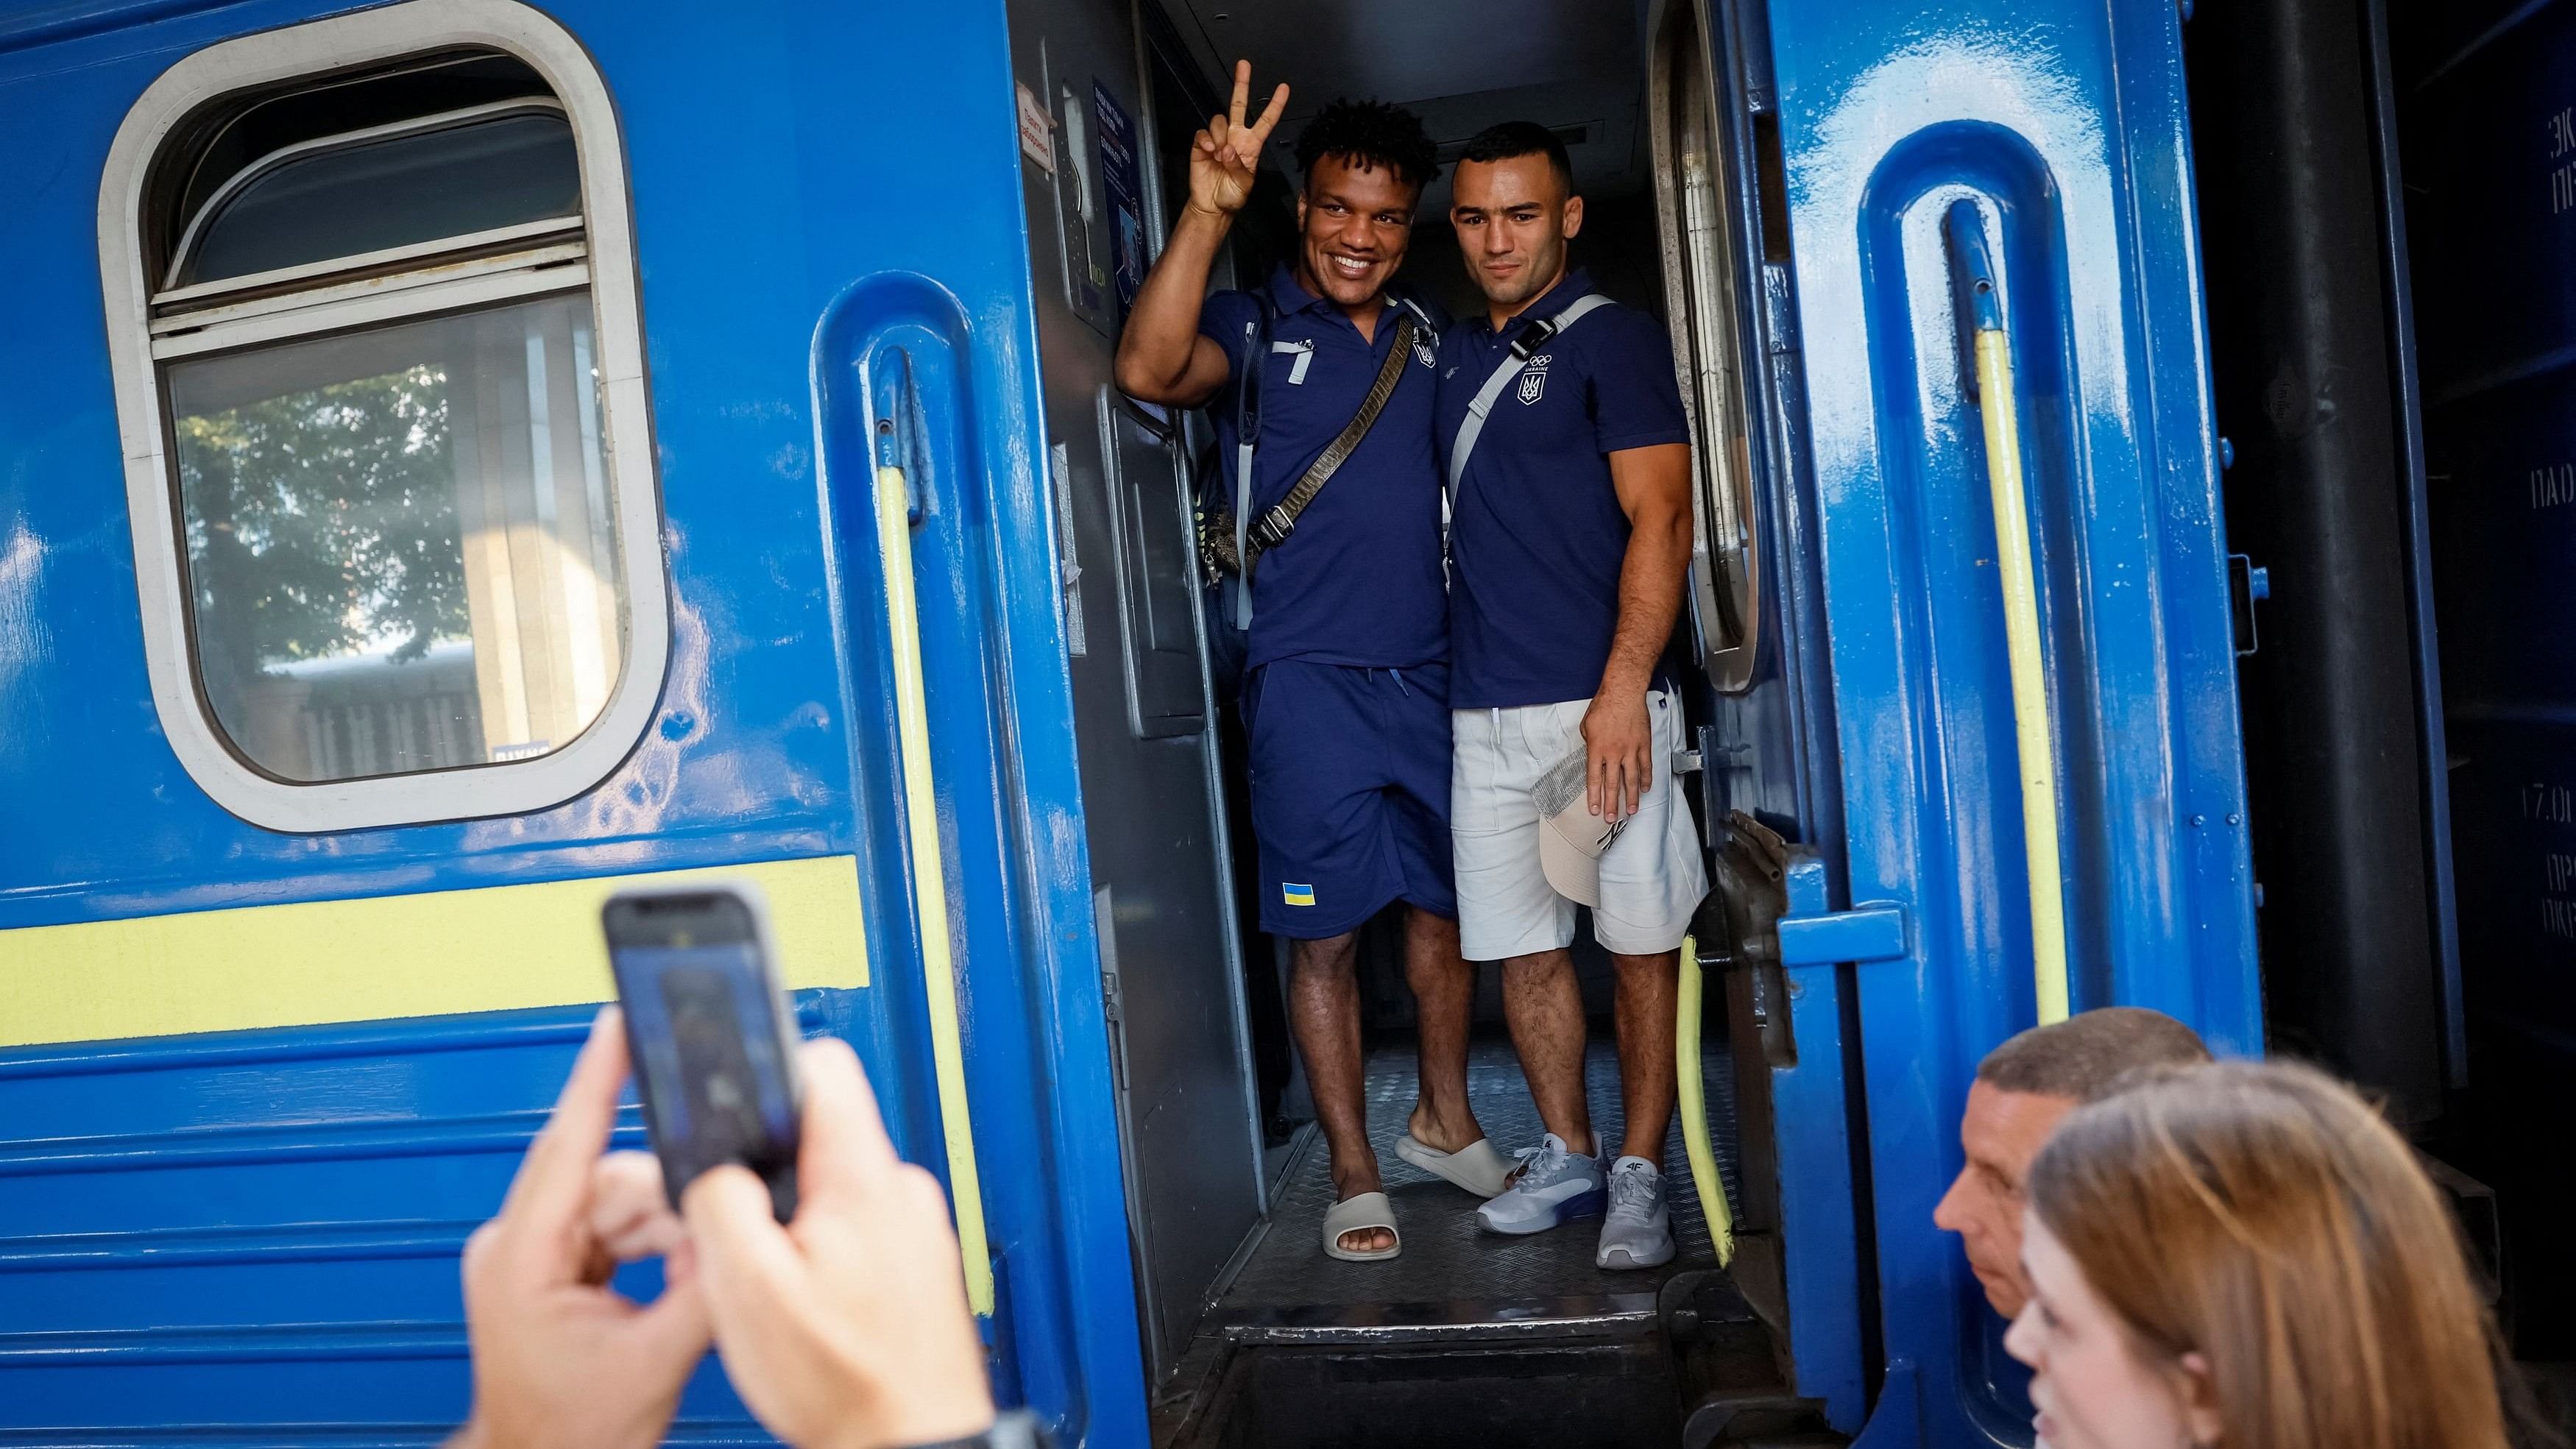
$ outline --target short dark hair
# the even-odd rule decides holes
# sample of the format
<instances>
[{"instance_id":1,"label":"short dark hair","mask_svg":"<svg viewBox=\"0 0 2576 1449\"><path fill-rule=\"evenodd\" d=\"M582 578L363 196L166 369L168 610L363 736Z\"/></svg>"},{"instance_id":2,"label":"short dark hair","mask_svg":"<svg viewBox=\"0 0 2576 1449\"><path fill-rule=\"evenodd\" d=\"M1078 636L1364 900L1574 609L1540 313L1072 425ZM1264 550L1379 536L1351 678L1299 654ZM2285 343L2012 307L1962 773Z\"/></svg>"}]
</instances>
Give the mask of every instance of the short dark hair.
<instances>
[{"instance_id":1,"label":"short dark hair","mask_svg":"<svg viewBox=\"0 0 2576 1449\"><path fill-rule=\"evenodd\" d=\"M1489 163L1536 154L1544 154L1568 196L1574 195L1574 178L1566 145L1551 129L1532 121L1507 121L1486 128L1468 141L1459 160Z\"/></svg>"},{"instance_id":2,"label":"short dark hair","mask_svg":"<svg viewBox=\"0 0 2576 1449\"><path fill-rule=\"evenodd\" d=\"M1310 179L1317 160L1333 156L1360 170L1384 165L1399 180L1418 189L1428 184L1438 173L1437 149L1419 117L1402 107L1374 100L1360 101L1337 99L1317 113L1299 134L1295 150L1301 173Z\"/></svg>"},{"instance_id":3,"label":"short dark hair","mask_svg":"<svg viewBox=\"0 0 2576 1449\"><path fill-rule=\"evenodd\" d=\"M1987 1055L1976 1070L1978 1079L2004 1091L2065 1097L2082 1104L2109 1097L2127 1074L2147 1068L2196 1064L2211 1060L2208 1048L2191 1028L2168 1014L2144 1008L2116 1006L2091 1010L2014 1035Z\"/></svg>"}]
</instances>

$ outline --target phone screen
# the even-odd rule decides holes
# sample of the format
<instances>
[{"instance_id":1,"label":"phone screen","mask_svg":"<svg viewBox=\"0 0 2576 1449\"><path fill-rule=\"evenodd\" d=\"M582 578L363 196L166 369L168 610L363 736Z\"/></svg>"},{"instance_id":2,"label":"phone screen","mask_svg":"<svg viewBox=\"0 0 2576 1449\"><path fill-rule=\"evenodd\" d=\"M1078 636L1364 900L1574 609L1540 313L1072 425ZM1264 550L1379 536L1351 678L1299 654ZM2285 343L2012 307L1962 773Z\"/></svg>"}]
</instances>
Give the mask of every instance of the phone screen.
<instances>
[{"instance_id":1,"label":"phone screen","mask_svg":"<svg viewBox=\"0 0 2576 1449\"><path fill-rule=\"evenodd\" d=\"M650 986L626 1005L647 1088L654 1095L656 1126L672 1138L695 1142L701 1161L758 1161L770 1155L773 1145L794 1136L784 1069L762 997L766 989L749 942L718 946L644 947L627 950L632 979Z\"/></svg>"},{"instance_id":2,"label":"phone screen","mask_svg":"<svg viewBox=\"0 0 2576 1449\"><path fill-rule=\"evenodd\" d=\"M749 1166L770 1183L782 1220L791 1213L799 1095L782 1006L747 902L725 891L651 898L622 897L610 904L604 919L649 1129L674 1203L687 1183L709 1167L732 1161Z\"/></svg>"}]
</instances>

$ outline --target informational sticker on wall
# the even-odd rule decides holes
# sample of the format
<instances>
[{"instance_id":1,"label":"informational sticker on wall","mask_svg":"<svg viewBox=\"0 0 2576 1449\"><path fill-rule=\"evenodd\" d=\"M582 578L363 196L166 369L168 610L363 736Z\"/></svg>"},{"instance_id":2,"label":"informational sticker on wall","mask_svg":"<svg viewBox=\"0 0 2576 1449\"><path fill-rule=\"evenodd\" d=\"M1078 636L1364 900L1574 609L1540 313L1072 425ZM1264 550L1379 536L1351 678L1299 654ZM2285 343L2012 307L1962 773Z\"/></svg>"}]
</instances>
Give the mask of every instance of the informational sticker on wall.
<instances>
[{"instance_id":1,"label":"informational sticker on wall","mask_svg":"<svg viewBox=\"0 0 2576 1449\"><path fill-rule=\"evenodd\" d=\"M1092 178L1096 156L1089 133L1093 125L1076 91L1070 85L1059 87L1055 117L1063 135L1065 163L1057 175L1058 209L1061 226L1068 302L1078 316L1106 337L1117 320L1110 315L1107 298L1110 281L1098 232L1100 217Z\"/></svg>"},{"instance_id":2,"label":"informational sticker on wall","mask_svg":"<svg viewBox=\"0 0 2576 1449\"><path fill-rule=\"evenodd\" d=\"M1055 442L1050 446L1049 467L1055 503L1055 514L1060 560L1060 578L1068 656L1076 658L1087 657L1087 637L1080 584L1082 572L1077 553L1069 450L1064 442Z\"/></svg>"},{"instance_id":3,"label":"informational sticker on wall","mask_svg":"<svg viewBox=\"0 0 2576 1449\"><path fill-rule=\"evenodd\" d=\"M1146 263L1142 191L1138 168L1135 130L1132 118L1104 86L1095 80L1093 91L1094 109L1098 124L1102 177L1110 212L1112 271L1122 320L1140 290L1145 275Z\"/></svg>"},{"instance_id":4,"label":"informational sticker on wall","mask_svg":"<svg viewBox=\"0 0 2576 1449\"><path fill-rule=\"evenodd\" d=\"M1051 122L1048 110L1039 97L1024 82L1016 85L1019 140L1024 156L1051 176L1056 171Z\"/></svg>"}]
</instances>

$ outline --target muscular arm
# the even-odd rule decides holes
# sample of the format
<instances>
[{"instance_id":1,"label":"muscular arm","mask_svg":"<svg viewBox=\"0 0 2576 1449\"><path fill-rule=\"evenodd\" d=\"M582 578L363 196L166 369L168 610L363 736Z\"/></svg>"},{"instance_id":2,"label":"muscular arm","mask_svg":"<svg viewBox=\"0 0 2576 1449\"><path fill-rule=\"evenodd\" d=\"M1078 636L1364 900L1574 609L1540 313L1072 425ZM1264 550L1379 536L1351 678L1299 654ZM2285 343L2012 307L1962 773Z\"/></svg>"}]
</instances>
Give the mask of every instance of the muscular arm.
<instances>
[{"instance_id":1,"label":"muscular arm","mask_svg":"<svg viewBox=\"0 0 2576 1449\"><path fill-rule=\"evenodd\" d=\"M1230 368L1226 350L1197 330L1213 262L1233 220L1231 214L1203 209L1194 201L1185 206L1165 248L1136 297L1117 346L1114 375L1121 390L1142 401L1166 406L1194 407L1206 402L1227 380Z\"/></svg>"},{"instance_id":2,"label":"muscular arm","mask_svg":"<svg viewBox=\"0 0 2576 1449\"><path fill-rule=\"evenodd\" d=\"M1657 663L1677 621L1691 548L1692 524L1688 446L1674 442L1608 453L1615 492L1632 528L1620 575L1618 620L1599 691L1581 727L1590 758L1587 798L1593 813L1613 819L1633 812L1654 779L1651 726L1646 713L1646 696Z\"/></svg>"}]
</instances>

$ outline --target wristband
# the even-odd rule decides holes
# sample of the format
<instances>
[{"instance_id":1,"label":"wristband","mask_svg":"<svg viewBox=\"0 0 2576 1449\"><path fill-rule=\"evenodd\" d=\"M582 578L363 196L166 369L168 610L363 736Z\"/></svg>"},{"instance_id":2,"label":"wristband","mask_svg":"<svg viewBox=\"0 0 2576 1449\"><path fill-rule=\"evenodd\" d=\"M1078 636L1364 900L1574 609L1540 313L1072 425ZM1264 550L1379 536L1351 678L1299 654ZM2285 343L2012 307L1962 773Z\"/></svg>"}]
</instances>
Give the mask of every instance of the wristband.
<instances>
[{"instance_id":1,"label":"wristband","mask_svg":"<svg viewBox=\"0 0 2576 1449\"><path fill-rule=\"evenodd\" d=\"M999 1412L993 1425L981 1433L953 1440L910 1446L909 1449L1044 1449L1050 1441L1037 1417L1026 1408Z\"/></svg>"}]
</instances>

